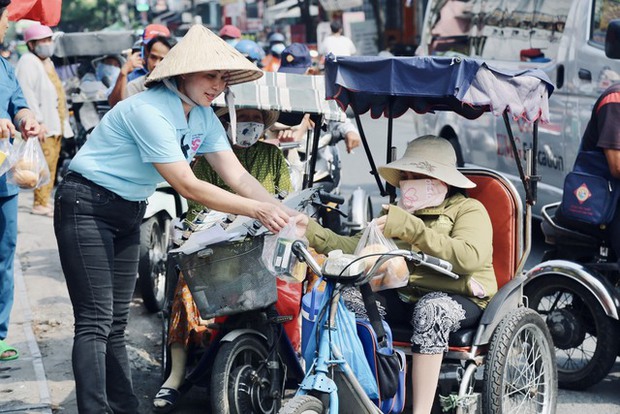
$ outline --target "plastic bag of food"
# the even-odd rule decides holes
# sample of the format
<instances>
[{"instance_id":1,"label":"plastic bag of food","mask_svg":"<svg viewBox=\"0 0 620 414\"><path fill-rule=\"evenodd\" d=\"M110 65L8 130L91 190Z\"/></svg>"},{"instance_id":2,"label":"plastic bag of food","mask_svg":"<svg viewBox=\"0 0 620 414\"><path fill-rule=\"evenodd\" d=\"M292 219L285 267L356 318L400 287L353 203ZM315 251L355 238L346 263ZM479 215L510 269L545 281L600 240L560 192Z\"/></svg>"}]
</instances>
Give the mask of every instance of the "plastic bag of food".
<instances>
[{"instance_id":1,"label":"plastic bag of food","mask_svg":"<svg viewBox=\"0 0 620 414\"><path fill-rule=\"evenodd\" d=\"M379 254L388 252L397 248L394 241L384 236L382 232L378 227L375 219L369 223L356 247L355 254L360 257L367 256L364 260L366 268L366 272L370 271L376 262L382 256ZM408 284L409 276L409 272L406 261L402 256L396 256L382 264L370 281L373 291L377 291L402 287Z\"/></svg>"},{"instance_id":2,"label":"plastic bag of food","mask_svg":"<svg viewBox=\"0 0 620 414\"><path fill-rule=\"evenodd\" d=\"M296 222L292 218L280 231L277 235L266 236L264 243L262 255L263 263L268 270L286 280L301 282L305 279L307 267L305 263L299 261L291 250L293 242L299 239L296 233ZM307 245L307 240L302 241Z\"/></svg>"},{"instance_id":3,"label":"plastic bag of food","mask_svg":"<svg viewBox=\"0 0 620 414\"><path fill-rule=\"evenodd\" d=\"M8 172L7 181L16 185L23 189L33 189L38 188L46 184L50 181L50 171L44 156L43 150L37 138L31 138L27 140L15 140L13 144L13 150L10 155L12 166Z\"/></svg>"}]
</instances>

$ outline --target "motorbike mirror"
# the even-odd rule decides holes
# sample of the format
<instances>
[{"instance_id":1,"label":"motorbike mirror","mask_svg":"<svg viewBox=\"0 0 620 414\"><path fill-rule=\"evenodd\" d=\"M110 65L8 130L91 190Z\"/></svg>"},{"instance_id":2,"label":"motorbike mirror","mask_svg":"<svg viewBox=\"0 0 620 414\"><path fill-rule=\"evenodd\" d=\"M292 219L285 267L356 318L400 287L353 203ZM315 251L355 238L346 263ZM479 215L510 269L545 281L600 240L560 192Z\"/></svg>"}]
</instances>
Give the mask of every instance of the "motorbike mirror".
<instances>
[{"instance_id":1,"label":"motorbike mirror","mask_svg":"<svg viewBox=\"0 0 620 414\"><path fill-rule=\"evenodd\" d=\"M605 41L605 53L608 58L616 59L620 59L620 19L609 21L607 29Z\"/></svg>"}]
</instances>

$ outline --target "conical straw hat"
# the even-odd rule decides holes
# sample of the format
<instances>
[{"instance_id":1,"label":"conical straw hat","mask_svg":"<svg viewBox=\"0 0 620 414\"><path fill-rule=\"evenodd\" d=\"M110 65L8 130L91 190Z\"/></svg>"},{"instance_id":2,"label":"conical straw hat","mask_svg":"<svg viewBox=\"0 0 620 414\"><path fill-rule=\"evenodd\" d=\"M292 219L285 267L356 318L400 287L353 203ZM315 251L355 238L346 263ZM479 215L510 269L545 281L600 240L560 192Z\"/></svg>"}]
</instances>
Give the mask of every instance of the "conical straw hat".
<instances>
[{"instance_id":1,"label":"conical straw hat","mask_svg":"<svg viewBox=\"0 0 620 414\"><path fill-rule=\"evenodd\" d=\"M215 70L229 71L228 85L232 85L255 80L263 76L263 72L259 68L226 42L202 25L197 24L192 26L182 40L172 48L166 56L149 75L146 81L147 86L167 78L183 74Z\"/></svg>"}]
</instances>

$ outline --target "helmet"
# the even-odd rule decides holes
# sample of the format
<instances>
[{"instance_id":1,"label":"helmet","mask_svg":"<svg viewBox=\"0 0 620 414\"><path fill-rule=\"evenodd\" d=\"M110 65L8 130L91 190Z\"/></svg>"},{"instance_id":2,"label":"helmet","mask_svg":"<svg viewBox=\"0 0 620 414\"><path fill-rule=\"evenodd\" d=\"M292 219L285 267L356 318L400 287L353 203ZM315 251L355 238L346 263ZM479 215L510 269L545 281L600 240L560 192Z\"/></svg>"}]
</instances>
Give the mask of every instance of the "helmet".
<instances>
[{"instance_id":1,"label":"helmet","mask_svg":"<svg viewBox=\"0 0 620 414\"><path fill-rule=\"evenodd\" d=\"M253 62L256 62L262 60L264 56L264 53L261 47L255 42L251 40L247 39L242 39L235 45L235 49L236 49L242 54L246 57Z\"/></svg>"},{"instance_id":2,"label":"helmet","mask_svg":"<svg viewBox=\"0 0 620 414\"><path fill-rule=\"evenodd\" d=\"M271 34L268 39L270 43L283 43L285 42L285 38L283 34L279 33L276 32Z\"/></svg>"},{"instance_id":3,"label":"helmet","mask_svg":"<svg viewBox=\"0 0 620 414\"><path fill-rule=\"evenodd\" d=\"M159 36L167 38L171 36L170 30L166 26L159 24L150 24L145 27L142 38L146 41Z\"/></svg>"},{"instance_id":4,"label":"helmet","mask_svg":"<svg viewBox=\"0 0 620 414\"><path fill-rule=\"evenodd\" d=\"M35 23L27 28L24 33L24 40L26 43L33 40L38 40L48 38L53 36L53 31L48 26L42 25L39 23Z\"/></svg>"},{"instance_id":5,"label":"helmet","mask_svg":"<svg viewBox=\"0 0 620 414\"><path fill-rule=\"evenodd\" d=\"M235 39L241 38L241 30L236 27L232 25L224 25L220 30L219 32L219 36L222 37L234 38Z\"/></svg>"}]
</instances>

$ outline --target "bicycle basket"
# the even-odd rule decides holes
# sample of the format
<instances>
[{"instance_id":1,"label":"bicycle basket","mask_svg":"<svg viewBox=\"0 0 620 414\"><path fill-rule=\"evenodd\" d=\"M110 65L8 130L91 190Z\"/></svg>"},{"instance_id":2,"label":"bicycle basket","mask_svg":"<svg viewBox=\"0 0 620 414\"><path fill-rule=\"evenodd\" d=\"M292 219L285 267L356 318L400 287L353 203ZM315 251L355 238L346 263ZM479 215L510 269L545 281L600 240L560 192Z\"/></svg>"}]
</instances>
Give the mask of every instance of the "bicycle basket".
<instances>
[{"instance_id":1,"label":"bicycle basket","mask_svg":"<svg viewBox=\"0 0 620 414\"><path fill-rule=\"evenodd\" d=\"M261 260L264 236L247 237L241 241L216 243L189 255L180 255L177 260L202 318L207 319L219 316L231 315L257 309L263 308L276 302L277 298L276 277L266 269Z\"/></svg>"}]
</instances>

